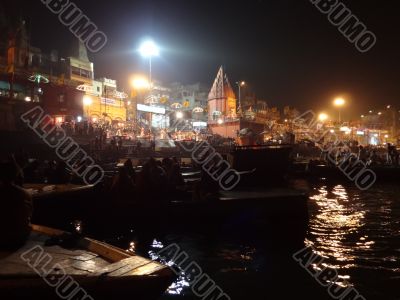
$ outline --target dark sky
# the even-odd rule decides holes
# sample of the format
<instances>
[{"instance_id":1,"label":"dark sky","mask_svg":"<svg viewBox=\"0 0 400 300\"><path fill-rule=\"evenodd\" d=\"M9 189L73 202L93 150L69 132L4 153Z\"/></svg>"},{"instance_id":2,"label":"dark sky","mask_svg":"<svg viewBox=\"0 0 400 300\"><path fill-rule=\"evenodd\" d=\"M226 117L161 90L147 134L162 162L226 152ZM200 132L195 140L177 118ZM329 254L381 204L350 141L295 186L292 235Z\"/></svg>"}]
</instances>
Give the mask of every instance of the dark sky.
<instances>
[{"instance_id":1,"label":"dark sky","mask_svg":"<svg viewBox=\"0 0 400 300\"><path fill-rule=\"evenodd\" d=\"M211 85L219 66L224 64L232 84L238 80L246 80L259 98L265 99L272 105L293 105L302 110L310 108L329 111L333 97L343 93L350 100L345 113L357 114L389 104L400 106L398 77L399 69L400 41L398 12L395 8L398 1L390 0L361 0L343 1L352 11L379 38L376 46L367 53L361 54L341 34L308 0L250 0L244 1L156 0L152 1L120 0L75 0L76 5L108 36L108 45L97 54L91 54L90 58L95 64L96 77L118 78L120 86L127 86L129 74L147 73L147 62L135 52L141 40L146 37L152 37L162 48L161 57L154 59L154 78L167 82L180 81L186 83L200 81ZM10 15L22 14L32 20L32 43L46 51L54 48L67 55L71 45L72 35L39 0L0 0L6 3Z\"/></svg>"}]
</instances>

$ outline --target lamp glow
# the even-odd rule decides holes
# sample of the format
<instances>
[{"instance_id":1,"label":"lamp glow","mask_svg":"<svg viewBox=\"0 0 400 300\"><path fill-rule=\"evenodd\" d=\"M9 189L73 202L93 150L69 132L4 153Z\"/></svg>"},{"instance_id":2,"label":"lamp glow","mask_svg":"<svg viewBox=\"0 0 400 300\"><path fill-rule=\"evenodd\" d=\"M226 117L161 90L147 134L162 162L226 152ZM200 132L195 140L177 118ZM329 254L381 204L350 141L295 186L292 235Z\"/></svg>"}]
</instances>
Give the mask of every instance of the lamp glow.
<instances>
[{"instance_id":1,"label":"lamp glow","mask_svg":"<svg viewBox=\"0 0 400 300\"><path fill-rule=\"evenodd\" d=\"M328 119L328 115L324 113L320 113L318 119L319 117L320 122L321 120L322 122L327 120Z\"/></svg>"},{"instance_id":2,"label":"lamp glow","mask_svg":"<svg viewBox=\"0 0 400 300\"><path fill-rule=\"evenodd\" d=\"M149 89L150 88L150 84L148 80L145 78L134 78L131 83L133 88L137 90L145 89Z\"/></svg>"},{"instance_id":3,"label":"lamp glow","mask_svg":"<svg viewBox=\"0 0 400 300\"><path fill-rule=\"evenodd\" d=\"M182 119L183 117L183 113L181 112L177 112L176 115L177 120L178 119Z\"/></svg>"},{"instance_id":4,"label":"lamp glow","mask_svg":"<svg viewBox=\"0 0 400 300\"><path fill-rule=\"evenodd\" d=\"M92 103L93 102L91 97L85 95L83 98L83 102L84 106L90 106Z\"/></svg>"},{"instance_id":5,"label":"lamp glow","mask_svg":"<svg viewBox=\"0 0 400 300\"><path fill-rule=\"evenodd\" d=\"M158 56L160 51L158 47L153 41L149 40L142 43L139 49L140 54L144 57L147 57Z\"/></svg>"},{"instance_id":6,"label":"lamp glow","mask_svg":"<svg viewBox=\"0 0 400 300\"><path fill-rule=\"evenodd\" d=\"M344 105L345 104L345 100L342 98L336 98L334 101L334 105L339 107Z\"/></svg>"}]
</instances>

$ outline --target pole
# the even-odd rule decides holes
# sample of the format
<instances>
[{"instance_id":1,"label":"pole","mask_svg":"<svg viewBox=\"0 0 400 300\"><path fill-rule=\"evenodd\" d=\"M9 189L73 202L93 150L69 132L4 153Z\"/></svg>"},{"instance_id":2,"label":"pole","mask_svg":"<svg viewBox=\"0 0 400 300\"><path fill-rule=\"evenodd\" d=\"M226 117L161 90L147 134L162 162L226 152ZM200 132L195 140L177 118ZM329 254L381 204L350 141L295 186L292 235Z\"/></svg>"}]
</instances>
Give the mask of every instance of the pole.
<instances>
[{"instance_id":1,"label":"pole","mask_svg":"<svg viewBox=\"0 0 400 300\"><path fill-rule=\"evenodd\" d=\"M150 55L149 60L149 77L150 89L152 86L152 58Z\"/></svg>"},{"instance_id":2,"label":"pole","mask_svg":"<svg viewBox=\"0 0 400 300\"><path fill-rule=\"evenodd\" d=\"M239 82L239 108L241 111L241 85Z\"/></svg>"}]
</instances>

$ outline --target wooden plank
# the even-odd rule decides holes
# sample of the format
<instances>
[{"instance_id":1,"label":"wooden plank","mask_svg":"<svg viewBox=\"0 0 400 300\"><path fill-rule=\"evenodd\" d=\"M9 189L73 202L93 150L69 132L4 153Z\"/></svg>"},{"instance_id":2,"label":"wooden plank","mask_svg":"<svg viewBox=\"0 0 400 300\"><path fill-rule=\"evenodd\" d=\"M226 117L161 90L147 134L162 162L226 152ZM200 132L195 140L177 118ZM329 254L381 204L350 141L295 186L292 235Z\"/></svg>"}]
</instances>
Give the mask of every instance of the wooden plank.
<instances>
[{"instance_id":1,"label":"wooden plank","mask_svg":"<svg viewBox=\"0 0 400 300\"><path fill-rule=\"evenodd\" d=\"M96 258L91 260L83 261L78 261L72 258L64 261L60 262L60 264L64 269L67 273L76 274L85 274L87 275L100 272L102 270L106 267L110 265L110 263L101 258Z\"/></svg>"},{"instance_id":2,"label":"wooden plank","mask_svg":"<svg viewBox=\"0 0 400 300\"><path fill-rule=\"evenodd\" d=\"M108 274L108 276L115 277L121 276L127 273L131 272L136 269L140 267L148 264L152 262L150 260L137 256L130 259L129 258L129 263L125 266L115 271Z\"/></svg>"},{"instance_id":3,"label":"wooden plank","mask_svg":"<svg viewBox=\"0 0 400 300\"><path fill-rule=\"evenodd\" d=\"M150 263L145 265L137 268L128 273L124 274L124 276L133 276L150 275L155 273L159 271L167 268L166 266L153 262Z\"/></svg>"},{"instance_id":4,"label":"wooden plank","mask_svg":"<svg viewBox=\"0 0 400 300\"><path fill-rule=\"evenodd\" d=\"M131 257L132 255L125 251L119 248L92 239L86 238L79 242L81 246L87 249L87 250L97 254L111 261L112 262L117 262L121 260L121 259L125 259Z\"/></svg>"},{"instance_id":5,"label":"wooden plank","mask_svg":"<svg viewBox=\"0 0 400 300\"><path fill-rule=\"evenodd\" d=\"M103 269L99 272L98 271L98 275L107 275L116 271L124 267L129 266L129 267L134 266L130 269L133 270L135 265L139 266L139 264L143 261L149 262L150 260L137 256L132 256L132 257L121 260L118 262L111 264Z\"/></svg>"}]
</instances>

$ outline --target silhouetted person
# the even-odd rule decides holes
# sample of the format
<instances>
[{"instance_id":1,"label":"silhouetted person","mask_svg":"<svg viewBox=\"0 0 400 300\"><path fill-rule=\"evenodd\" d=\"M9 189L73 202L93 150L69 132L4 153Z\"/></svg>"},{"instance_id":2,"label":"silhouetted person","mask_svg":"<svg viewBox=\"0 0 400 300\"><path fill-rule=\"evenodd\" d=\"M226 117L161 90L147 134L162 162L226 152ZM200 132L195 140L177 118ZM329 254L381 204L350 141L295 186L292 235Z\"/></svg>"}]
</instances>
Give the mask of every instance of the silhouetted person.
<instances>
[{"instance_id":1,"label":"silhouetted person","mask_svg":"<svg viewBox=\"0 0 400 300\"><path fill-rule=\"evenodd\" d=\"M130 177L133 182L137 181L136 180L136 173L131 159L127 159L124 164L124 168L126 169L127 173Z\"/></svg>"},{"instance_id":2,"label":"silhouetted person","mask_svg":"<svg viewBox=\"0 0 400 300\"><path fill-rule=\"evenodd\" d=\"M32 214L32 205L31 196L23 189L15 184L17 172L13 163L2 163L0 166L0 207L0 249L15 249L21 246L26 242L31 230L30 221Z\"/></svg>"},{"instance_id":3,"label":"silhouetted person","mask_svg":"<svg viewBox=\"0 0 400 300\"><path fill-rule=\"evenodd\" d=\"M71 175L68 171L67 168L67 164L63 161L59 161L56 166L53 179L52 178L52 183L59 184L64 184L69 183L71 179Z\"/></svg>"},{"instance_id":4,"label":"silhouetted person","mask_svg":"<svg viewBox=\"0 0 400 300\"><path fill-rule=\"evenodd\" d=\"M118 174L114 177L114 179L111 188L111 193L112 197L118 201L129 201L134 199L135 197L135 187L134 183L132 179L128 174L127 169L124 167L119 168Z\"/></svg>"},{"instance_id":5,"label":"silhouetted person","mask_svg":"<svg viewBox=\"0 0 400 300\"><path fill-rule=\"evenodd\" d=\"M144 165L139 177L138 178L138 186L144 198L149 199L151 204L160 204L165 201L165 193L167 182L166 174L163 168L160 167L154 158L150 158Z\"/></svg>"}]
</instances>

